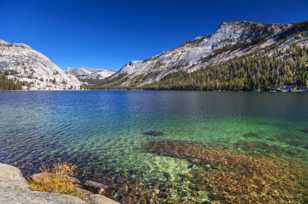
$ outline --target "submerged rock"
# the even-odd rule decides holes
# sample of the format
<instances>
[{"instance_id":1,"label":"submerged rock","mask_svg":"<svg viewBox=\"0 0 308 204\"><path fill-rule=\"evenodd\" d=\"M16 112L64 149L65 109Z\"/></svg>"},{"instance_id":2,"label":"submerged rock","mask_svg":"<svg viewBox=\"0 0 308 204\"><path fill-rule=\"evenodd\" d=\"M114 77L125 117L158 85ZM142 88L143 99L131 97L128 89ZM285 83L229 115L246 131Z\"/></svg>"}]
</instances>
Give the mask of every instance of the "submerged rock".
<instances>
[{"instance_id":1,"label":"submerged rock","mask_svg":"<svg viewBox=\"0 0 308 204\"><path fill-rule=\"evenodd\" d=\"M194 164L190 163L187 165L187 168L190 168L188 169L193 168Z\"/></svg>"},{"instance_id":2,"label":"submerged rock","mask_svg":"<svg viewBox=\"0 0 308 204\"><path fill-rule=\"evenodd\" d=\"M104 184L97 182L89 180L88 180L83 184L85 187L85 188L95 193L100 194L104 194L106 189L108 188L108 186Z\"/></svg>"},{"instance_id":3,"label":"submerged rock","mask_svg":"<svg viewBox=\"0 0 308 204\"><path fill-rule=\"evenodd\" d=\"M172 157L185 160L200 167L198 171L192 170L190 174L186 177L193 186L188 187L195 192L201 189L208 190L212 195L216 195L219 197L208 197L212 201L237 204L242 203L300 203L307 191L305 187L307 184L305 180L302 188L301 184L304 182L300 179L306 176L305 171L308 167L304 164L291 164L289 161L276 159L259 155L255 156L250 155L223 148L207 146L199 144L185 143L182 141L152 141L144 145L144 150L150 153L165 156ZM272 186L269 188L264 188L264 186Z\"/></svg>"},{"instance_id":4,"label":"submerged rock","mask_svg":"<svg viewBox=\"0 0 308 204\"><path fill-rule=\"evenodd\" d=\"M259 134L255 132L247 132L243 134L243 137L250 138L262 138L262 135Z\"/></svg>"},{"instance_id":5,"label":"submerged rock","mask_svg":"<svg viewBox=\"0 0 308 204\"><path fill-rule=\"evenodd\" d=\"M308 134L308 129L302 129L301 132Z\"/></svg>"},{"instance_id":6,"label":"submerged rock","mask_svg":"<svg viewBox=\"0 0 308 204\"><path fill-rule=\"evenodd\" d=\"M213 168L212 167L210 164L206 163L204 164L204 168L209 169Z\"/></svg>"},{"instance_id":7,"label":"submerged rock","mask_svg":"<svg viewBox=\"0 0 308 204\"><path fill-rule=\"evenodd\" d=\"M146 135L153 136L155 137L158 136L162 136L163 134L163 132L154 130L149 130L151 131L147 131L142 134Z\"/></svg>"}]
</instances>

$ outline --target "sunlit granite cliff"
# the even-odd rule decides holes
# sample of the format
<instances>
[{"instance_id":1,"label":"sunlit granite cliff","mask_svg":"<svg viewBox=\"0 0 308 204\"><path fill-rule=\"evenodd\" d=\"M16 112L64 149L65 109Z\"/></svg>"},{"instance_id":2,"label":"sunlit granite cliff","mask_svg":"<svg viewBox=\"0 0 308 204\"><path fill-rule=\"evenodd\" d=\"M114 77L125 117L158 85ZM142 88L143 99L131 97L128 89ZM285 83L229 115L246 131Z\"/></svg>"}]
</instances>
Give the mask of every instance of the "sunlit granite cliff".
<instances>
[{"instance_id":1,"label":"sunlit granite cliff","mask_svg":"<svg viewBox=\"0 0 308 204\"><path fill-rule=\"evenodd\" d=\"M26 90L61 90L80 89L81 82L73 75L65 74L60 68L44 55L33 49L27 45L23 44L14 44L1 40L0 43L0 74L6 76L6 78L18 81L24 84L22 88Z\"/></svg>"}]
</instances>

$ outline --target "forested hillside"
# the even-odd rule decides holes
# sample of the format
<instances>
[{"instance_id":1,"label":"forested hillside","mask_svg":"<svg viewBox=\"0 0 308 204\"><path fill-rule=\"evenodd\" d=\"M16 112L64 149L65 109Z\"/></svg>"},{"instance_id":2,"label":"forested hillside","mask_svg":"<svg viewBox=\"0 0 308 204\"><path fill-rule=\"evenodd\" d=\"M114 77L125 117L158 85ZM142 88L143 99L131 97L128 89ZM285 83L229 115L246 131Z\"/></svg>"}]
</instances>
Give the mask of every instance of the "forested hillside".
<instances>
[{"instance_id":1,"label":"forested hillside","mask_svg":"<svg viewBox=\"0 0 308 204\"><path fill-rule=\"evenodd\" d=\"M264 90L277 89L282 87L285 85L290 85L297 88L308 87L308 48L302 48L297 46L293 46L283 53L276 52L270 55L267 50L263 50L257 53L242 57L236 58L225 63L223 63L213 66L209 66L191 73L179 72L167 76L160 81L144 86L144 88L155 89L190 89L213 90L252 90L257 89Z\"/></svg>"}]
</instances>

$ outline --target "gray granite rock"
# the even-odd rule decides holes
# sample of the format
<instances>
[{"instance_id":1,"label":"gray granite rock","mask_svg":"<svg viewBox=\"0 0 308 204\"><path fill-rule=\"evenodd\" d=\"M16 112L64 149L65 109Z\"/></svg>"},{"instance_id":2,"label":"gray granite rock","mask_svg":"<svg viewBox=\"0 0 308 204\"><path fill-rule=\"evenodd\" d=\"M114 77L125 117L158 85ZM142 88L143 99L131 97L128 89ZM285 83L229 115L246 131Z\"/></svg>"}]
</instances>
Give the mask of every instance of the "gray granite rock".
<instances>
[{"instance_id":1,"label":"gray granite rock","mask_svg":"<svg viewBox=\"0 0 308 204\"><path fill-rule=\"evenodd\" d=\"M18 168L8 165L0 163L0 203L7 204L84 204L85 202L80 199L76 197L65 195L54 193L35 192L30 190L27 182Z\"/></svg>"},{"instance_id":2,"label":"gray granite rock","mask_svg":"<svg viewBox=\"0 0 308 204\"><path fill-rule=\"evenodd\" d=\"M119 203L104 196L96 194L92 194L91 196L90 194L90 204L119 204Z\"/></svg>"},{"instance_id":3,"label":"gray granite rock","mask_svg":"<svg viewBox=\"0 0 308 204\"><path fill-rule=\"evenodd\" d=\"M74 75L67 74L49 59L45 56L27 45L18 43L11 43L0 40L0 74L5 76L9 79L19 81L24 83L23 89L32 90L61 90L76 89L80 89L81 83Z\"/></svg>"},{"instance_id":4,"label":"gray granite rock","mask_svg":"<svg viewBox=\"0 0 308 204\"><path fill-rule=\"evenodd\" d=\"M4 187L4 188L0 186L0 203L11 204L85 204L85 202L80 199L79 198L66 195L59 194L53 193L35 192L18 188Z\"/></svg>"},{"instance_id":5,"label":"gray granite rock","mask_svg":"<svg viewBox=\"0 0 308 204\"><path fill-rule=\"evenodd\" d=\"M21 189L28 190L28 184L21 172L18 168L5 164L1 164L0 162L0 187L5 188L16 188Z\"/></svg>"},{"instance_id":6,"label":"gray granite rock","mask_svg":"<svg viewBox=\"0 0 308 204\"><path fill-rule=\"evenodd\" d=\"M119 204L119 203L106 197L102 195L95 194L89 191L79 188L78 187L78 191L84 193L87 198L86 201L84 201L76 197L71 196L62 194L55 193L39 192L31 191L28 184L26 180L19 169L10 165L2 164L0 162L0 204L84 204L88 203L91 204ZM44 174L36 174L32 176L32 179L39 181Z\"/></svg>"}]
</instances>

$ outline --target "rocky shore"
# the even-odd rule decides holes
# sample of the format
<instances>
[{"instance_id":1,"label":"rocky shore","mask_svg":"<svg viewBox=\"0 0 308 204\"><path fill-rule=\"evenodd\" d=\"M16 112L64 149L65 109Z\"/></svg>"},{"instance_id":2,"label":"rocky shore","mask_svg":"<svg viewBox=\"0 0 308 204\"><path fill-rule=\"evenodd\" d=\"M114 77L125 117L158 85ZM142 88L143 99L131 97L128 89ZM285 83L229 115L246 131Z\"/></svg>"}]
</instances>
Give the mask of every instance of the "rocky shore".
<instances>
[{"instance_id":1,"label":"rocky shore","mask_svg":"<svg viewBox=\"0 0 308 204\"><path fill-rule=\"evenodd\" d=\"M79 188L79 190L86 194L87 199L85 200L72 196L56 193L38 192L30 190L29 185L27 181L23 176L20 170L13 166L5 164L0 163L0 203L11 204L18 204L22 203L31 204L89 204L119 204L119 203L99 194L96 194L83 188Z\"/></svg>"}]
</instances>

